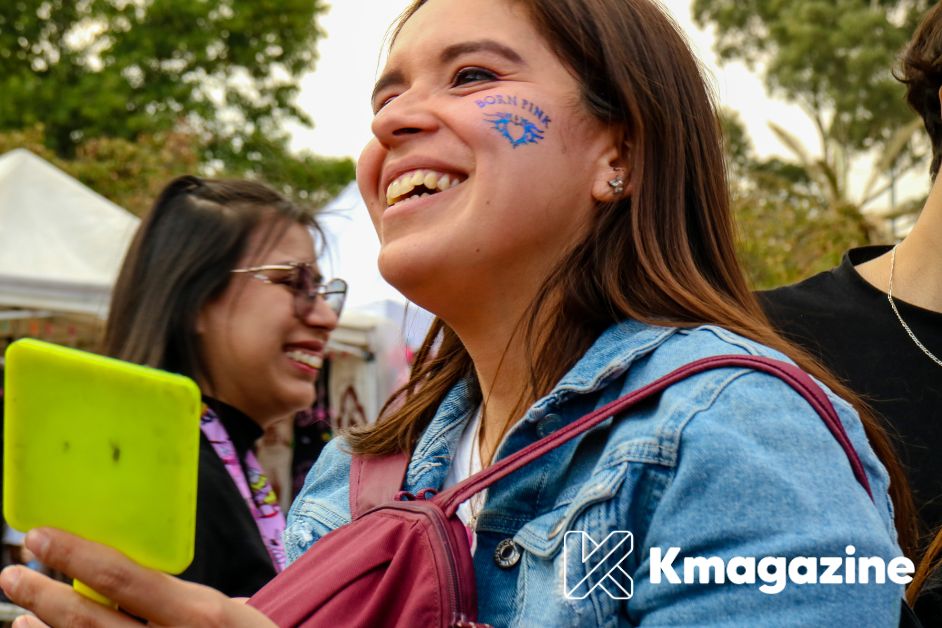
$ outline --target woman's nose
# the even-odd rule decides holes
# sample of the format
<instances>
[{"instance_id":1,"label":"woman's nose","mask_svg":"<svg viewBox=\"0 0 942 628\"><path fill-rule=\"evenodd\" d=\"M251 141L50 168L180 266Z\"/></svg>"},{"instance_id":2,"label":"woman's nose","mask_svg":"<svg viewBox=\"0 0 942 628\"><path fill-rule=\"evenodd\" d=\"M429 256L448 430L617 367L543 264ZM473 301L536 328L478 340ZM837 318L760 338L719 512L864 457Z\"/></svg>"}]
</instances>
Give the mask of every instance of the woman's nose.
<instances>
[{"instance_id":1,"label":"woman's nose","mask_svg":"<svg viewBox=\"0 0 942 628\"><path fill-rule=\"evenodd\" d=\"M373 132L378 141L386 147L390 147L412 138L435 130L438 126L439 122L428 97L417 91L410 91L392 99L378 111L373 120L372 127Z\"/></svg>"},{"instance_id":2,"label":"woman's nose","mask_svg":"<svg viewBox=\"0 0 942 628\"><path fill-rule=\"evenodd\" d=\"M307 326L324 329L330 333L338 326L339 320L339 314L331 307L323 296L318 295L315 299L312 307L302 321Z\"/></svg>"}]
</instances>

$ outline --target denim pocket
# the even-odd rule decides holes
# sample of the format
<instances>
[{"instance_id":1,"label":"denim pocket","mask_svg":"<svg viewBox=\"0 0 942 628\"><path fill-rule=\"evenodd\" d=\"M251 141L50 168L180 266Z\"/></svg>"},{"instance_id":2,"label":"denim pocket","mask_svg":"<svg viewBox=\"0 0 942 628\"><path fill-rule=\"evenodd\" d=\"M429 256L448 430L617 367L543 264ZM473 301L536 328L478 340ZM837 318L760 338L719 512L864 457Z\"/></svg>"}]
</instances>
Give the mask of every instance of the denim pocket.
<instances>
[{"instance_id":1,"label":"denim pocket","mask_svg":"<svg viewBox=\"0 0 942 628\"><path fill-rule=\"evenodd\" d=\"M568 531L578 531L605 536L610 528L618 524L615 514L606 510L594 513L596 516L588 517L589 512L615 497L623 484L628 467L628 462L623 463L605 468L593 475L589 481L583 484L571 498L564 498L551 510L533 519L523 526L514 537L515 541L529 553L542 558L551 558L558 552Z\"/></svg>"},{"instance_id":2,"label":"denim pocket","mask_svg":"<svg viewBox=\"0 0 942 628\"><path fill-rule=\"evenodd\" d=\"M612 544L606 537L622 521L619 491L623 489L630 464L627 460L600 469L574 491L564 491L554 508L525 524L513 538L524 554L518 592L522 615L528 618L526 625L537 625L536 618L544 625L617 626L620 600L604 595L604 590L615 589L609 586L594 591L593 569L598 557L590 557L589 561L572 560L582 547L577 545L585 535L600 543Z\"/></svg>"}]
</instances>

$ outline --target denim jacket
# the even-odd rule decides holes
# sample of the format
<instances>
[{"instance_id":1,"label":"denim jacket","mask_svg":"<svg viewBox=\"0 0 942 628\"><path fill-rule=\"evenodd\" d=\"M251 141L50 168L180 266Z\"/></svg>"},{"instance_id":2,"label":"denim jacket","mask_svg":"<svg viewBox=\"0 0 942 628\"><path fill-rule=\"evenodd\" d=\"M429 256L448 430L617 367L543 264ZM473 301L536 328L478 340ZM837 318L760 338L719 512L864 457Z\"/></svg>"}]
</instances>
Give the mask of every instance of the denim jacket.
<instances>
[{"instance_id":1,"label":"denim jacket","mask_svg":"<svg viewBox=\"0 0 942 628\"><path fill-rule=\"evenodd\" d=\"M701 373L670 387L657 399L566 444L492 486L477 520L476 572L479 620L498 626L830 626L897 626L902 588L888 579L882 584L789 583L778 593L763 592L761 572L753 584L732 584L728 569L733 557L838 557L845 560L853 544L855 557L880 557L888 563L900 554L893 525L887 473L870 448L857 415L846 402L829 393L871 484L873 501L854 477L845 453L806 401L776 377L742 368L724 368ZM754 354L784 359L779 353L714 325L685 330L627 322L610 327L551 391L531 407L499 447L498 458L506 456L601 405L695 359L720 354ZM338 437L322 453L289 513L285 542L289 560L295 559L322 536L349 522L349 454ZM416 446L403 489L441 488L462 432L473 411L466 381L452 388ZM719 557L727 567L725 583L718 583L715 570L692 571L693 582L672 583L667 568L683 580L685 557ZM703 571L713 574L711 583L698 582ZM594 545L612 554L603 562ZM668 568L664 567L674 547L680 548ZM500 561L494 552L503 541ZM661 577L655 584L651 565Z\"/></svg>"}]
</instances>

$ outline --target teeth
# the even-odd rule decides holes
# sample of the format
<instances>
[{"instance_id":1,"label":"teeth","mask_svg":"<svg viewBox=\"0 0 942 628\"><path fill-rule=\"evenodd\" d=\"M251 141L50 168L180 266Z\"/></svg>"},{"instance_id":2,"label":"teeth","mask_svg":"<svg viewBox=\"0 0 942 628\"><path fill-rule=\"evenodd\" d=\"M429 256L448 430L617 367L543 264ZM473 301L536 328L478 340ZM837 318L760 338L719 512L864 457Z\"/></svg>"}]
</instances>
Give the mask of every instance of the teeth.
<instances>
[{"instance_id":1,"label":"teeth","mask_svg":"<svg viewBox=\"0 0 942 628\"><path fill-rule=\"evenodd\" d=\"M322 367L322 358L319 356L299 350L292 350L285 353L288 358L306 365L312 368L319 369Z\"/></svg>"},{"instance_id":2,"label":"teeth","mask_svg":"<svg viewBox=\"0 0 942 628\"><path fill-rule=\"evenodd\" d=\"M422 185L433 193L446 190L457 185L461 182L457 177L453 178L446 174L430 170L418 170L404 174L389 184L386 194L387 198L387 205L391 206L414 190L418 186Z\"/></svg>"}]
</instances>

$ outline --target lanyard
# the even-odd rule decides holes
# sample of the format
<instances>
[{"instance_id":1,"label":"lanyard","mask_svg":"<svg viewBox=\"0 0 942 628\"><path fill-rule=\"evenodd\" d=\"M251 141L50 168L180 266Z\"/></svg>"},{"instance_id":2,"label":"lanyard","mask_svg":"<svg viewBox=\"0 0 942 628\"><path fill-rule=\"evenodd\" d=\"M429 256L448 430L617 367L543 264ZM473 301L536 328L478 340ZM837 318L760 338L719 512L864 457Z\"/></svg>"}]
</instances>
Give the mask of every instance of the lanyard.
<instances>
[{"instance_id":1,"label":"lanyard","mask_svg":"<svg viewBox=\"0 0 942 628\"><path fill-rule=\"evenodd\" d=\"M246 453L245 459L246 473L238 459L236 450L221 421L212 409L205 405L200 424L202 432L210 442L217 455L221 459L252 514L264 544L271 558L276 574L285 568L285 554L282 538L285 528L285 519L280 510L275 493L254 454L251 450Z\"/></svg>"}]
</instances>

